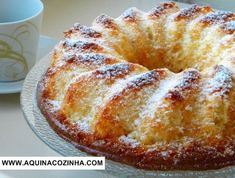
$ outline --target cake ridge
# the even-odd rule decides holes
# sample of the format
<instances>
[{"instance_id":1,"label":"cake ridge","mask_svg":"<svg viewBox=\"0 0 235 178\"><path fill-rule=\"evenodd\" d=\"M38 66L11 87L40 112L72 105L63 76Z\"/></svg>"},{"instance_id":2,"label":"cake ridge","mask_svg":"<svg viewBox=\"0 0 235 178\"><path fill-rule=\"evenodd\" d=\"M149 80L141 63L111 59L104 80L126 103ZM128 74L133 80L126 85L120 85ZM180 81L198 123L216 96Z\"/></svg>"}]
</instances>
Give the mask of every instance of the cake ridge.
<instances>
[{"instance_id":1,"label":"cake ridge","mask_svg":"<svg viewBox=\"0 0 235 178\"><path fill-rule=\"evenodd\" d=\"M147 12L132 7L115 19L104 14L97 17L90 27L77 23L70 29L64 33L64 39L56 46L51 58L51 64L39 85L39 93L38 104L49 123L59 135L71 142L77 147L91 154L102 155L110 159L128 164L138 168L156 170L193 170L216 169L235 164L235 118L235 92L234 88L235 76L235 16L234 12L215 11L209 6L202 7L195 5L181 10L174 2L165 2Z\"/></svg>"}]
</instances>

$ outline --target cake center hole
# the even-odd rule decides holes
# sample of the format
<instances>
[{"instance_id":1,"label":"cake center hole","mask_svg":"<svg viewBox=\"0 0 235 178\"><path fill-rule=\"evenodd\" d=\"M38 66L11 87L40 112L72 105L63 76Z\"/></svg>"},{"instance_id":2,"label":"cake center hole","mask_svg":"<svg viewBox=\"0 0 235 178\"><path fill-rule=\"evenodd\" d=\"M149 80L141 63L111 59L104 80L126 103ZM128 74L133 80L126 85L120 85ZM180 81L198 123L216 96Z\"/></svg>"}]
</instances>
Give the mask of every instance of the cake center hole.
<instances>
[{"instance_id":1,"label":"cake center hole","mask_svg":"<svg viewBox=\"0 0 235 178\"><path fill-rule=\"evenodd\" d=\"M156 69L159 68L166 68L175 73L178 73L188 68L194 68L200 71L204 70L204 69L209 67L214 64L213 60L210 60L207 56L187 55L190 54L190 48L186 55L178 48L180 47L176 45L171 49L167 51L167 50L160 49L150 53L146 53L142 51L138 51L135 58L129 59L128 60L128 61L133 63L137 63L144 66L150 70Z\"/></svg>"}]
</instances>

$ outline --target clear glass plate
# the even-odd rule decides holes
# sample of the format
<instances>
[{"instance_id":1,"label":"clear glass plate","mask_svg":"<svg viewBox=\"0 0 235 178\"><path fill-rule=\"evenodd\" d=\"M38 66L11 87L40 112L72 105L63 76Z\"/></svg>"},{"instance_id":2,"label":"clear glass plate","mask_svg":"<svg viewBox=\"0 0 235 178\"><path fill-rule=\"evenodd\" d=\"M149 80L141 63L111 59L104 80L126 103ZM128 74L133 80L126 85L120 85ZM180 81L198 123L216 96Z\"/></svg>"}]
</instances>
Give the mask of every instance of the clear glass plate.
<instances>
[{"instance_id":1,"label":"clear glass plate","mask_svg":"<svg viewBox=\"0 0 235 178\"><path fill-rule=\"evenodd\" d=\"M71 143L67 142L57 135L54 131L49 125L37 106L36 98L37 96L37 85L40 80L48 67L50 62L50 55L47 55L34 66L26 78L24 84L23 89L21 95L21 104L24 115L30 127L41 140L57 152L64 156L87 156L88 154L77 149ZM119 177L214 177L212 178L221 177L235 177L235 166L227 167L219 170L201 171L148 171L139 169L123 164L109 160L106 160L106 172L110 174L115 175Z\"/></svg>"}]
</instances>

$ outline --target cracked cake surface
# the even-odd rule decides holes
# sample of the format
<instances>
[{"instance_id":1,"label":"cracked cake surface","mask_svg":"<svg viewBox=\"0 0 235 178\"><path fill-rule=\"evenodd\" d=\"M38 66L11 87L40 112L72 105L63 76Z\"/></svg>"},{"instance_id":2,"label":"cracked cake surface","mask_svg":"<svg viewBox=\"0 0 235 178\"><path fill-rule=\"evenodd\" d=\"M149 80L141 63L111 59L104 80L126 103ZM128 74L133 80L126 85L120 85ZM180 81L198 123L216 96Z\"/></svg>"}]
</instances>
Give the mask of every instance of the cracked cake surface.
<instances>
[{"instance_id":1,"label":"cracked cake surface","mask_svg":"<svg viewBox=\"0 0 235 178\"><path fill-rule=\"evenodd\" d=\"M51 126L58 134L81 150L94 155L104 156L109 159L144 169L153 170L197 170L216 169L235 164L235 58L235 16L234 12L215 11L209 6L202 7L195 5L181 10L174 2L168 2L159 5L148 12L143 12L136 8L130 8L117 18L112 18L104 14L97 17L90 28L77 23L70 29L64 33L64 37L55 48L51 57L51 64L38 85L38 106Z\"/></svg>"}]
</instances>

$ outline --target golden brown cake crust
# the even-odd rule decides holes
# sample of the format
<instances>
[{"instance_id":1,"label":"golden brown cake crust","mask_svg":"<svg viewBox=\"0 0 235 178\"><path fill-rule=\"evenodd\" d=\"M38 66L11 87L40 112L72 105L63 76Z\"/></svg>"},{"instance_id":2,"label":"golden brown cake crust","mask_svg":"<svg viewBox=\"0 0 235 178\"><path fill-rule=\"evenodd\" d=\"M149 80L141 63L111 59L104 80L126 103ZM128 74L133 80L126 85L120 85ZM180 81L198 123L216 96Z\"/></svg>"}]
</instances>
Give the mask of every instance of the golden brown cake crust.
<instances>
[{"instance_id":1,"label":"golden brown cake crust","mask_svg":"<svg viewBox=\"0 0 235 178\"><path fill-rule=\"evenodd\" d=\"M38 106L50 125L58 134L79 149L93 155L104 156L109 159L130 165L138 168L152 170L201 170L216 169L235 164L235 106L235 52L235 14L231 12L215 12L209 7L194 6L181 10L173 2L162 4L146 13L134 8L129 9L116 19L103 15L99 16L90 28L77 23L69 31L65 32L65 37L56 47L52 56L51 65L38 85Z\"/></svg>"},{"instance_id":2,"label":"golden brown cake crust","mask_svg":"<svg viewBox=\"0 0 235 178\"><path fill-rule=\"evenodd\" d=\"M130 165L138 168L150 170L200 170L217 169L235 164L235 155L234 157L235 143L230 139L221 141L211 140L210 145L203 145L202 143L192 142L185 147L177 147L172 146L155 149L152 151L148 151L142 147L133 147L132 145L123 143L118 140L109 139L109 138L100 140L96 138L92 134L88 134L67 122L65 118L57 112L53 112L53 108L47 101L46 95L43 91L45 80L42 80L38 85L38 93L44 95L38 95L38 106L47 120L50 126L54 129L56 133L79 149L93 155L100 156L104 156L109 159Z\"/></svg>"}]
</instances>

